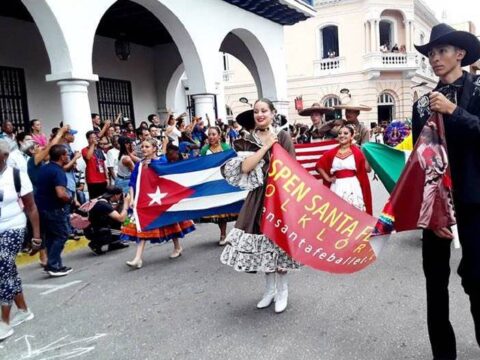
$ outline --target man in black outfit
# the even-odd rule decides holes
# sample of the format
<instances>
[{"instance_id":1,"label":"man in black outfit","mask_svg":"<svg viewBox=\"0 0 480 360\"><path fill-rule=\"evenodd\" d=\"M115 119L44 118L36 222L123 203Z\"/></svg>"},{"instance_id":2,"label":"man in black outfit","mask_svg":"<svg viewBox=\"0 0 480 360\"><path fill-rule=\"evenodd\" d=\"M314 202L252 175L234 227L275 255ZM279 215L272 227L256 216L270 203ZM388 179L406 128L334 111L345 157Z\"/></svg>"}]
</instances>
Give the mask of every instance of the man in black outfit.
<instances>
[{"instance_id":1,"label":"man in black outfit","mask_svg":"<svg viewBox=\"0 0 480 360\"><path fill-rule=\"evenodd\" d=\"M480 58L480 41L471 33L456 30L445 24L433 26L429 44L416 47L419 52L428 57L433 70L440 80L434 91L420 98L413 106L413 138L416 142L425 123L433 111L443 115L448 153L453 184L453 192L460 242L462 246L462 257L458 271L461 277L464 290L469 296L477 341L480 345L480 153L480 77L463 71L461 67L470 65ZM450 229L424 230L422 247L423 265L427 290L427 324L434 360L456 359L456 346L455 335L449 319L449 298L448 287L450 271L449 265L452 235Z\"/></svg>"},{"instance_id":2,"label":"man in black outfit","mask_svg":"<svg viewBox=\"0 0 480 360\"><path fill-rule=\"evenodd\" d=\"M128 245L123 243L119 240L120 230L122 224L126 219L130 201L129 195L124 197L121 189L114 186L109 186L103 195L98 198L95 204L90 210L88 216L89 216L90 226L85 229L85 236L90 240L89 247L96 255L101 255L105 253L102 248L104 245L108 245L108 251L120 249L128 247Z\"/></svg>"}]
</instances>

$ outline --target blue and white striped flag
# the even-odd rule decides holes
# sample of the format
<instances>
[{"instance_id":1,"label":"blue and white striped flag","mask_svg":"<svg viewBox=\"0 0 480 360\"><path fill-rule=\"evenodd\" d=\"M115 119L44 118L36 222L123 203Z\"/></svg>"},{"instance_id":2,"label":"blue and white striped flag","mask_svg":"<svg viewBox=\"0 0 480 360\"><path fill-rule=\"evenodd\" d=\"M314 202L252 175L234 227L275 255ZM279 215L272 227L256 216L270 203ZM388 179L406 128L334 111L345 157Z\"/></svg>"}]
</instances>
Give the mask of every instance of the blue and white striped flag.
<instances>
[{"instance_id":1,"label":"blue and white striped flag","mask_svg":"<svg viewBox=\"0 0 480 360\"><path fill-rule=\"evenodd\" d=\"M228 184L222 176L220 169L225 162L237 155L233 149L223 152L201 157L166 164L153 161L147 166L140 167L136 185L135 208L138 230L149 230L181 221L191 219L195 219L205 216L227 213L238 213L248 192Z\"/></svg>"}]
</instances>

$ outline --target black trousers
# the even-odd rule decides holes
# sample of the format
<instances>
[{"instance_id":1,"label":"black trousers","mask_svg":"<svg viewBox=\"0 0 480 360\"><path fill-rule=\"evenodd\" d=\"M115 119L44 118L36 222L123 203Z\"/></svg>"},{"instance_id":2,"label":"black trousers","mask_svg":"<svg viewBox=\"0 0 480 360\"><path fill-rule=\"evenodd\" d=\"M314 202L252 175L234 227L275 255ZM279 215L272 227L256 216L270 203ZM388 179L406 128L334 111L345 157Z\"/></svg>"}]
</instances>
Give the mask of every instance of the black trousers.
<instances>
[{"instance_id":1,"label":"black trousers","mask_svg":"<svg viewBox=\"0 0 480 360\"><path fill-rule=\"evenodd\" d=\"M106 190L107 186L107 182L103 182L105 183L87 183L88 191L90 200L98 197L104 194Z\"/></svg>"},{"instance_id":2,"label":"black trousers","mask_svg":"<svg viewBox=\"0 0 480 360\"><path fill-rule=\"evenodd\" d=\"M426 279L427 301L427 319L428 331L433 355L435 360L445 360L456 359L456 346L455 335L449 319L449 296L448 289L450 269L451 240L438 238L434 233L428 230L424 230L422 251L423 261L423 268ZM465 293L469 295L477 342L480 347L480 204L457 204L455 208L457 219L460 242L462 246L462 257L458 271L462 279L462 283Z\"/></svg>"}]
</instances>

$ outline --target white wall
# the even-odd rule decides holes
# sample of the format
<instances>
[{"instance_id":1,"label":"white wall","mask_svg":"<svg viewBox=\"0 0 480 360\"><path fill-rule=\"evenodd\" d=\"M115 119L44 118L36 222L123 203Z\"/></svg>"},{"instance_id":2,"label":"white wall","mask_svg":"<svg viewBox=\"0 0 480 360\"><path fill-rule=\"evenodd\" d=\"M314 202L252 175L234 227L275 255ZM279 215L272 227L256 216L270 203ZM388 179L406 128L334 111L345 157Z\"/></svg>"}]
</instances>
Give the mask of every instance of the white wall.
<instances>
[{"instance_id":1,"label":"white wall","mask_svg":"<svg viewBox=\"0 0 480 360\"><path fill-rule=\"evenodd\" d=\"M135 120L137 125L142 121L147 119L148 115L157 111L157 99L155 85L154 56L154 52L152 48L131 44L131 55L127 61L121 61L116 57L114 49L114 40L109 38L99 37L97 36L94 43L93 60L93 72L101 77L111 78L119 80L126 80L131 81ZM98 112L98 103L95 83L91 83L89 90L89 96L91 111Z\"/></svg>"},{"instance_id":2,"label":"white wall","mask_svg":"<svg viewBox=\"0 0 480 360\"><path fill-rule=\"evenodd\" d=\"M30 119L39 118L43 120L44 130L48 135L52 127L58 126L62 116L59 89L55 82L46 82L45 76L50 73L50 65L43 41L34 23L4 17L0 17L0 32L2 36L0 40L0 66L7 66L23 68L25 72L25 76L29 114ZM98 76L131 81L135 117L137 124L149 115L157 111L157 96L155 87L154 54L152 48L131 44L131 55L128 61L121 61L116 58L114 50L114 39L96 37L94 45L93 60L93 69ZM91 82L89 88L89 101L92 112L98 112L98 103L95 82Z\"/></svg>"}]
</instances>

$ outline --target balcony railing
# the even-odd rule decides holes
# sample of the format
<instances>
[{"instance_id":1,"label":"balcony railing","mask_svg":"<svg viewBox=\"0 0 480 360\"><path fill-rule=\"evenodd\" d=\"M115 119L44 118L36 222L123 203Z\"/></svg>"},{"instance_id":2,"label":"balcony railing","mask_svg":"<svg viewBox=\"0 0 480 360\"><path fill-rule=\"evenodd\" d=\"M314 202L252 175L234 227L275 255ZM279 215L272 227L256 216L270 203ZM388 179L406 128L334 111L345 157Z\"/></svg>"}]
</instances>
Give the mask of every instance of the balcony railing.
<instances>
[{"instance_id":1,"label":"balcony railing","mask_svg":"<svg viewBox=\"0 0 480 360\"><path fill-rule=\"evenodd\" d=\"M392 53L372 52L364 55L364 69L369 72L369 78L379 78L381 71L399 71L406 72L406 77L413 77L419 66L416 63L415 53Z\"/></svg>"},{"instance_id":2,"label":"balcony railing","mask_svg":"<svg viewBox=\"0 0 480 360\"><path fill-rule=\"evenodd\" d=\"M382 53L382 64L385 65L403 65L407 64L407 54L401 53Z\"/></svg>"},{"instance_id":3,"label":"balcony railing","mask_svg":"<svg viewBox=\"0 0 480 360\"><path fill-rule=\"evenodd\" d=\"M339 73L344 67L345 57L335 57L333 58L327 58L314 61L314 72L315 76L319 76Z\"/></svg>"}]
</instances>

